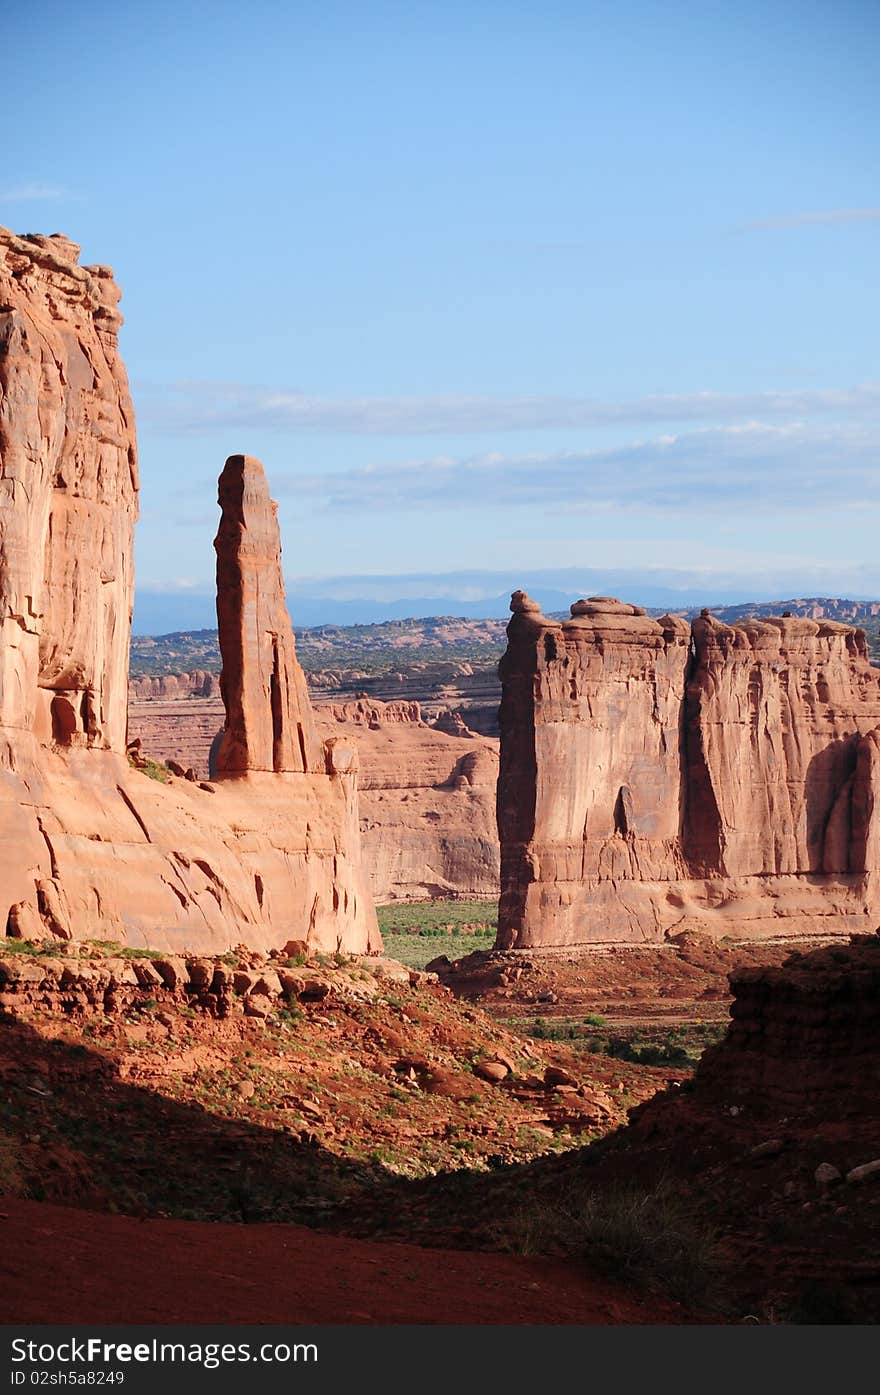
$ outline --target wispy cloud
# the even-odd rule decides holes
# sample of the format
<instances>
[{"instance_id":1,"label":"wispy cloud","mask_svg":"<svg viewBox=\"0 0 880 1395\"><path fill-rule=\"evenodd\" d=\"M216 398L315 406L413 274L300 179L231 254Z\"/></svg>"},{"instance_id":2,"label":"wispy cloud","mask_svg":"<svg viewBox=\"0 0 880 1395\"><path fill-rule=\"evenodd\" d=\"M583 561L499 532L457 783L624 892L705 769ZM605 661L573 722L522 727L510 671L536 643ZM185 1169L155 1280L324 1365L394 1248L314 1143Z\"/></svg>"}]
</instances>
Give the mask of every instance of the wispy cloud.
<instances>
[{"instance_id":1,"label":"wispy cloud","mask_svg":"<svg viewBox=\"0 0 880 1395\"><path fill-rule=\"evenodd\" d=\"M67 190L62 187L36 182L31 182L0 190L0 201L7 202L23 202L56 201L68 197Z\"/></svg>"},{"instance_id":2,"label":"wispy cloud","mask_svg":"<svg viewBox=\"0 0 880 1395\"><path fill-rule=\"evenodd\" d=\"M676 435L665 435L616 447L575 452L509 456L494 454L464 458L437 457L413 461L405 465L375 465L339 472L273 478L277 493L313 498L328 509L344 511L507 508L511 507L672 511L686 509L693 514L721 511L751 513L757 509L812 509L875 504L880 493L880 428L869 430L847 427L818 430L797 422L782 425L754 422L737 426L713 427Z\"/></svg>"},{"instance_id":3,"label":"wispy cloud","mask_svg":"<svg viewBox=\"0 0 880 1395\"><path fill-rule=\"evenodd\" d=\"M458 395L427 397L324 397L293 391L280 391L223 383L182 383L163 386L140 384L136 392L140 425L170 433L199 435L221 430L250 430L371 435L424 435L657 424L684 421L720 421L785 418L834 413L873 413L880 410L880 383L868 383L850 388L740 393L696 392L647 396L613 403L584 396L569 397L537 394L508 396Z\"/></svg>"},{"instance_id":4,"label":"wispy cloud","mask_svg":"<svg viewBox=\"0 0 880 1395\"><path fill-rule=\"evenodd\" d=\"M746 226L750 229L782 229L817 224L839 224L880 221L880 208L864 208L862 209L839 209L799 212L750 221Z\"/></svg>"}]
</instances>

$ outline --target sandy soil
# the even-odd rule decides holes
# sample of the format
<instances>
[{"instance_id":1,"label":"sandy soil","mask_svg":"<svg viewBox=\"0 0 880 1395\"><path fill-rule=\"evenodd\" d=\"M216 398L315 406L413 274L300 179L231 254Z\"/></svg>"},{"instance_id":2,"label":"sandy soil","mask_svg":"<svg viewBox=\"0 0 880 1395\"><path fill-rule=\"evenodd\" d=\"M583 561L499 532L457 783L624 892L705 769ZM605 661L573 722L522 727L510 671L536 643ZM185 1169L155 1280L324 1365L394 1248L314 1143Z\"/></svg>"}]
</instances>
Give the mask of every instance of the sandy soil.
<instances>
[{"instance_id":1,"label":"sandy soil","mask_svg":"<svg viewBox=\"0 0 880 1395\"><path fill-rule=\"evenodd\" d=\"M682 1323L690 1320L676 1304L632 1295L561 1262L504 1255L431 1250L324 1235L293 1225L242 1226L163 1220L144 1220L7 1198L0 1203L0 1320L32 1323L101 1323L584 1324Z\"/></svg>"}]
</instances>

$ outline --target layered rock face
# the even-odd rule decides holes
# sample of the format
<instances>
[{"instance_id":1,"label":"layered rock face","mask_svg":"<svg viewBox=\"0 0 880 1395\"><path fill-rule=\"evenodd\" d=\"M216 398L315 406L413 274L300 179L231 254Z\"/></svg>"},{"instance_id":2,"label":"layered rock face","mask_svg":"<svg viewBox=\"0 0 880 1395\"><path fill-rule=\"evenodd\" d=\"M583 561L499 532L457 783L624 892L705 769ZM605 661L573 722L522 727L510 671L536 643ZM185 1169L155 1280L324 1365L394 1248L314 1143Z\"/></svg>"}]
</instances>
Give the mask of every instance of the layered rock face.
<instances>
[{"instance_id":1,"label":"layered rock face","mask_svg":"<svg viewBox=\"0 0 880 1395\"><path fill-rule=\"evenodd\" d=\"M874 812L880 733L880 673L869 665L863 632L834 622L789 617L725 626L705 613L691 625L676 616L650 620L640 609L606 597L576 602L568 622L549 621L523 592L513 594L508 648L499 668L503 686L498 816L501 850L500 947L532 947L604 941L658 942L673 928L762 937L867 929L880 909L876 870L878 827Z\"/></svg>"},{"instance_id":2,"label":"layered rock face","mask_svg":"<svg viewBox=\"0 0 880 1395\"><path fill-rule=\"evenodd\" d=\"M153 701L163 699L173 701L185 698L220 698L220 686L219 675L205 670L196 670L192 672L145 676L130 680L129 687L130 701Z\"/></svg>"},{"instance_id":3,"label":"layered rock face","mask_svg":"<svg viewBox=\"0 0 880 1395\"><path fill-rule=\"evenodd\" d=\"M133 410L117 343L120 293L107 267L78 267L79 248L60 236L20 239L0 229L0 681L0 727L61 745L123 750L125 738L134 527L138 484Z\"/></svg>"},{"instance_id":4,"label":"layered rock face","mask_svg":"<svg viewBox=\"0 0 880 1395\"><path fill-rule=\"evenodd\" d=\"M315 708L319 730L326 735L336 733L358 745L360 768L360 812L363 855L373 895L378 902L451 896L495 899L499 884L499 849L495 815L495 799L498 770L498 742L471 732L462 724L457 736L424 723L418 702L384 703L363 699L353 702ZM458 730L456 722L443 723Z\"/></svg>"},{"instance_id":5,"label":"layered rock face","mask_svg":"<svg viewBox=\"0 0 880 1395\"><path fill-rule=\"evenodd\" d=\"M281 758L261 765L248 743L246 763L229 758L229 777L213 785L177 780L163 784L130 767L125 757L128 651L132 595L132 530L138 501L133 414L117 345L119 294L106 268L79 268L76 247L61 238L22 239L0 231L0 629L0 931L26 937L92 938L168 949L220 951L242 941L264 950L302 939L316 948L363 952L380 947L374 912L360 867L354 750L342 742L325 749L312 735L304 762L297 727L285 725L303 678L289 653L286 708L281 704ZM257 691L233 670L228 689L230 713L257 712ZM265 563L266 593L280 591L280 573L273 583ZM270 680L268 726L276 721ZM298 724L308 730L307 699Z\"/></svg>"}]
</instances>

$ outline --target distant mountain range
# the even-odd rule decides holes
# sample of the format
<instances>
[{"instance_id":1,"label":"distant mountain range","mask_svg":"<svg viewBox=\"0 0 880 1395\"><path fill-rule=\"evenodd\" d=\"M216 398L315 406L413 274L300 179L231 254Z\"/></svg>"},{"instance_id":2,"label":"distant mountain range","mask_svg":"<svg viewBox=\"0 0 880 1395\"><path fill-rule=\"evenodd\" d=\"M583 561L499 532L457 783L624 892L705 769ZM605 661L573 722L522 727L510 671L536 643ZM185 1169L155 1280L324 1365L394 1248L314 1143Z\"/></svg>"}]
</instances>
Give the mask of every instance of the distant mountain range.
<instances>
[{"instance_id":1,"label":"distant mountain range","mask_svg":"<svg viewBox=\"0 0 880 1395\"><path fill-rule=\"evenodd\" d=\"M634 571L570 570L523 572L510 574L466 572L445 575L350 577L320 582L289 579L287 585L288 606L295 627L374 625L389 621L447 616L475 619L507 618L511 590L522 587L539 602L546 613L567 612L571 601L594 594L613 595L659 612L698 610L707 604L715 610L754 605L754 595L785 593L760 576L747 591L740 581L701 580L692 572L654 574ZM215 628L216 618L214 592L137 590L132 631L136 635L155 635Z\"/></svg>"},{"instance_id":2,"label":"distant mountain range","mask_svg":"<svg viewBox=\"0 0 880 1395\"><path fill-rule=\"evenodd\" d=\"M314 676L324 674L332 686L345 675L372 675L421 669L425 678L446 681L439 672L429 675L426 670L439 664L453 668L465 664L481 667L494 666L504 647L507 610L494 616L439 616L387 619L378 623L297 625L297 652L304 669ZM142 676L220 671L220 660L216 627L200 626L158 635L133 635L131 651L131 673ZM880 601L811 597L768 602L750 602L712 608L714 616L726 623L784 613L836 620L866 628L872 653L880 656ZM668 608L692 617L701 607L679 607L651 606L656 615ZM544 601L545 614L569 615L568 605L554 606Z\"/></svg>"}]
</instances>

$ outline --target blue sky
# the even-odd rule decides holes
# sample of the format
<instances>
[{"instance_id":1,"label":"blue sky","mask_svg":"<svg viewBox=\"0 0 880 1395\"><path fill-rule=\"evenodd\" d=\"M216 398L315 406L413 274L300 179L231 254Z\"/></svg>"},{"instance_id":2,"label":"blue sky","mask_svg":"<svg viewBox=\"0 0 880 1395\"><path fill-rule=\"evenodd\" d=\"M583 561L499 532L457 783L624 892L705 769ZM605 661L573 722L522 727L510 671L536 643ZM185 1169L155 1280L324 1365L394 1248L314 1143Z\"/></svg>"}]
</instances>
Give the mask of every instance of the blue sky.
<instances>
[{"instance_id":1,"label":"blue sky","mask_svg":"<svg viewBox=\"0 0 880 1395\"><path fill-rule=\"evenodd\" d=\"M537 568L643 569L653 576L692 574L710 590L724 575L789 590L880 594L877 552L880 428L877 267L880 233L876 64L880 9L866 0L718 3L410 3L92 4L88 9L50 2L5 16L4 148L0 170L0 221L18 231L64 232L83 245L83 262L111 263L124 290L123 346L138 413L143 486L136 563L143 589L211 588L217 475L227 454L242 450L262 458L279 503L288 578L380 578L401 574L487 571L517 579Z\"/></svg>"}]
</instances>

